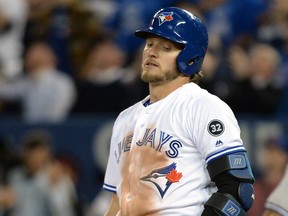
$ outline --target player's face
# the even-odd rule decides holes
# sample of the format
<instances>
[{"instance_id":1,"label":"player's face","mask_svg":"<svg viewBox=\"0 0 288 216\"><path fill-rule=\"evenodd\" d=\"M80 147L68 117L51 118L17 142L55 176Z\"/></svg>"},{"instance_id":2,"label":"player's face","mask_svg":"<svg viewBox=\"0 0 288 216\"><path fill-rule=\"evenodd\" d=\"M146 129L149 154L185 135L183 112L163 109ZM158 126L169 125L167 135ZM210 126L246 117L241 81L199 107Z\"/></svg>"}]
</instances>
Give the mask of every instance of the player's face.
<instances>
[{"instance_id":1,"label":"player's face","mask_svg":"<svg viewBox=\"0 0 288 216\"><path fill-rule=\"evenodd\" d=\"M172 80L176 78L181 74L178 69L176 65L176 59L179 53L182 49L181 45L160 37L155 36L146 38L146 44L143 51L142 65L142 70L141 79L146 82L160 82Z\"/></svg>"}]
</instances>

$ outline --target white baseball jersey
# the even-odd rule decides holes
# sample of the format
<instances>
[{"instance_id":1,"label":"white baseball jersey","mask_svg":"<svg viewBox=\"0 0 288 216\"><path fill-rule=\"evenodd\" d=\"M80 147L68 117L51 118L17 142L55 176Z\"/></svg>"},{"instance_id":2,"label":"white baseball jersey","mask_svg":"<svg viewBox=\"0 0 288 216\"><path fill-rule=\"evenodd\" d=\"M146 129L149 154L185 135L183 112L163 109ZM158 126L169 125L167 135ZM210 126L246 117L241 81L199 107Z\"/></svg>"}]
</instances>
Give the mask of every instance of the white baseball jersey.
<instances>
[{"instance_id":1,"label":"white baseball jersey","mask_svg":"<svg viewBox=\"0 0 288 216\"><path fill-rule=\"evenodd\" d=\"M209 162L227 153L245 151L240 135L240 131L237 120L229 107L217 97L209 93L194 83L190 83L182 86L163 99L148 106L144 105L149 97L122 112L118 117L114 124L109 157L103 188L109 191L116 192L119 198L121 211L117 214L122 216L155 215L164 215L199 216L204 208L204 204L217 189L211 180L206 167Z\"/></svg>"}]
</instances>

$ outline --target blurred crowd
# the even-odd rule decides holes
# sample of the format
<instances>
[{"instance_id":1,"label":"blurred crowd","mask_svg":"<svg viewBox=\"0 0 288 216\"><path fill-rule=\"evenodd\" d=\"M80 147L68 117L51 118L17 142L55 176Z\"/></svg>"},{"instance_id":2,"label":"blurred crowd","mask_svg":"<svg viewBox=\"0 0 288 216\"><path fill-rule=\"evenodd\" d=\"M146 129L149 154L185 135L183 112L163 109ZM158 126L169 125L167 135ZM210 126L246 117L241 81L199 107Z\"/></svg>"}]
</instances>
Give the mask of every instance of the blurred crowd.
<instances>
[{"instance_id":1,"label":"blurred crowd","mask_svg":"<svg viewBox=\"0 0 288 216\"><path fill-rule=\"evenodd\" d=\"M6 137L1 137L0 144L0 216L83 216L83 210L78 198L76 185L78 177L78 170L74 159L69 154L57 154L53 149L54 141L53 137L48 131L37 129L30 129L23 136L20 145L18 149L10 144L14 144Z\"/></svg>"},{"instance_id":2,"label":"blurred crowd","mask_svg":"<svg viewBox=\"0 0 288 216\"><path fill-rule=\"evenodd\" d=\"M0 0L0 117L11 116L18 117L29 123L55 123L63 121L71 116L88 115L97 115L105 113L117 114L124 109L148 95L148 86L140 80L140 55L143 41L134 37L134 31L147 26L150 18L159 8L170 6L178 6L188 10L199 16L206 23L209 34L209 46L203 66L204 78L200 85L226 102L232 108L236 115L255 115L272 117L288 115L288 0L167 0L163 1L147 0L14 0ZM4 182L10 181L16 188L31 189L31 195L20 189L17 193L25 200L25 195L34 198L45 206L44 198L55 202L49 205L64 206L75 210L75 202L67 202L75 199L72 179L67 175L63 181L70 181L62 191L68 197L61 199L49 189L62 168L60 158L51 159L47 142L43 144L27 141L23 150L23 156L34 149L43 151L43 157L39 166L49 160L49 166L45 166L45 172L33 179L35 167L22 173L25 166L9 174ZM23 214L17 213L10 207L15 205L15 194L3 184L6 199L0 201L6 207L5 214L24 215L34 216L30 213L24 214L37 205L20 203L19 209ZM264 183L272 181L271 186L267 186L267 195L281 177L281 172L271 174L267 173L267 179L263 179ZM38 190L49 190L43 196ZM60 205L56 199L60 199L67 204ZM267 148L271 149L273 145L267 144ZM283 170L282 163L279 169ZM50 177L42 179L45 175ZM67 215L73 216L75 212Z\"/></svg>"},{"instance_id":3,"label":"blurred crowd","mask_svg":"<svg viewBox=\"0 0 288 216\"><path fill-rule=\"evenodd\" d=\"M58 122L74 115L80 115L108 113L117 113L148 95L148 87L139 80L140 66L140 54L143 42L132 35L135 30L147 26L150 18L158 9L168 6L177 6L187 9L202 18L207 26L209 34L209 46L203 67L204 75L202 86L228 103L236 114L280 115L288 113L288 18L288 2L281 0L213 0L209 1L197 0L138 1L132 0L12 0L8 1L0 0L0 112L2 116L11 115L18 116L29 122Z\"/></svg>"},{"instance_id":4,"label":"blurred crowd","mask_svg":"<svg viewBox=\"0 0 288 216\"><path fill-rule=\"evenodd\" d=\"M254 166L254 173L256 181L254 184L255 196L255 201L252 207L248 212L247 216L265 216L263 215L265 208L265 203L267 203L267 199L279 184L283 178L286 169L288 169L288 139L287 135L279 135L277 136L271 136L266 138L263 142L263 148L258 151L258 155L259 159L261 165L256 169ZM288 211L287 201L284 205L282 201L275 204L284 209ZM287 191L282 191L282 194L278 195L278 199L282 197L282 200L285 200ZM285 183L288 187L287 177ZM284 216L288 214L287 213L282 215Z\"/></svg>"}]
</instances>

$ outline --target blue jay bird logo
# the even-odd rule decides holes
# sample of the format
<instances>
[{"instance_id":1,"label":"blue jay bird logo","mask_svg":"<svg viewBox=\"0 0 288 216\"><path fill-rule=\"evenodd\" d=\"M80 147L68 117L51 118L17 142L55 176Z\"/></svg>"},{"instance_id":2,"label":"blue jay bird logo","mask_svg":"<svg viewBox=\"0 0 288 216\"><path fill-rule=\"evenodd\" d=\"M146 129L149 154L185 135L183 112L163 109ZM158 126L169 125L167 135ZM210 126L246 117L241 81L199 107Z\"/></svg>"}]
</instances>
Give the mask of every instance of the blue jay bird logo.
<instances>
[{"instance_id":1,"label":"blue jay bird logo","mask_svg":"<svg viewBox=\"0 0 288 216\"><path fill-rule=\"evenodd\" d=\"M159 14L158 14L156 18L158 18L159 22L159 26L163 24L164 22L173 20L173 12L163 12Z\"/></svg>"},{"instance_id":2,"label":"blue jay bird logo","mask_svg":"<svg viewBox=\"0 0 288 216\"><path fill-rule=\"evenodd\" d=\"M172 164L162 168L156 169L152 171L147 175L141 178L140 180L150 182L154 184L158 190L162 198L163 198L165 194L169 188L172 184L173 183L179 182L179 181L182 177L182 173L176 171L176 163L172 163Z\"/></svg>"}]
</instances>

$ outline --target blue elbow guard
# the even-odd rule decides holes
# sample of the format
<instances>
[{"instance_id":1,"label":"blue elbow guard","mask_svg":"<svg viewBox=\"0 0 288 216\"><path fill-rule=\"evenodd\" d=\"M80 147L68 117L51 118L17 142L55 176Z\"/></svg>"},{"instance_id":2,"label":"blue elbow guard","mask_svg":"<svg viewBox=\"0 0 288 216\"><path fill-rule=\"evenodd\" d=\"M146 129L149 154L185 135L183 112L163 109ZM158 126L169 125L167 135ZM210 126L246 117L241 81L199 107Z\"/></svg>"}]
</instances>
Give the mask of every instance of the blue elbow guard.
<instances>
[{"instance_id":1,"label":"blue elbow guard","mask_svg":"<svg viewBox=\"0 0 288 216\"><path fill-rule=\"evenodd\" d=\"M209 173L212 180L219 174L223 172L226 172L234 178L241 181L252 183L254 183L255 180L248 160L247 155L245 152L238 152L240 153L235 153L223 156L210 162L207 167Z\"/></svg>"},{"instance_id":2,"label":"blue elbow guard","mask_svg":"<svg viewBox=\"0 0 288 216\"><path fill-rule=\"evenodd\" d=\"M230 199L226 204L233 203L235 204L235 210L238 203L244 211L248 211L252 207L254 200L254 190L252 185L255 181L247 156L246 152L240 152L238 153L234 153L227 155L221 157L210 162L207 167L209 173L212 180L219 174L225 172L234 179L239 182L238 191L238 197L239 203L235 200ZM213 194L210 199L215 195ZM237 214L230 214L233 215L239 215ZM226 215L231 215L229 214L223 214ZM224 196L228 199L226 195ZM225 203L225 201L222 202ZM220 193L215 193L218 194Z\"/></svg>"},{"instance_id":3,"label":"blue elbow guard","mask_svg":"<svg viewBox=\"0 0 288 216\"><path fill-rule=\"evenodd\" d=\"M238 201L232 196L230 194L214 193L205 204L205 206L209 206L213 208L219 215L230 216L245 216L245 212Z\"/></svg>"}]
</instances>

